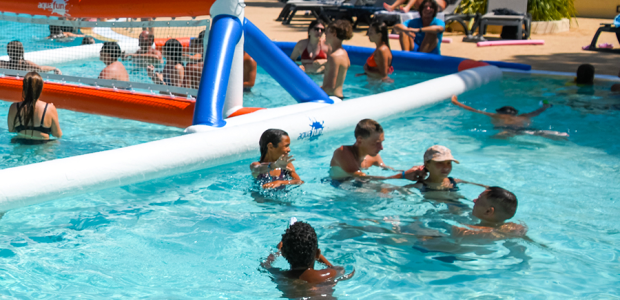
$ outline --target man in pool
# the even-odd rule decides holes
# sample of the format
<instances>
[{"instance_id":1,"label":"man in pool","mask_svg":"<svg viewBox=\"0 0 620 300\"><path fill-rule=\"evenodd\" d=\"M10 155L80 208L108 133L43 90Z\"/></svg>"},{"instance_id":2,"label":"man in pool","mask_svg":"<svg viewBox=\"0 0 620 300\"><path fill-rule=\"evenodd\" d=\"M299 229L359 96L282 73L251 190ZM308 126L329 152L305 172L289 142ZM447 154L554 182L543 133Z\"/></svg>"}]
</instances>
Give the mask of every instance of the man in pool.
<instances>
[{"instance_id":1,"label":"man in pool","mask_svg":"<svg viewBox=\"0 0 620 300\"><path fill-rule=\"evenodd\" d=\"M123 60L132 59L134 64L141 67L145 67L149 65L158 65L163 64L163 57L161 52L153 48L152 48L154 41L154 36L150 31L144 30L140 35L138 40L140 49L136 53L132 54L126 54L123 56Z\"/></svg>"},{"instance_id":2,"label":"man in pool","mask_svg":"<svg viewBox=\"0 0 620 300\"><path fill-rule=\"evenodd\" d=\"M330 177L335 180L344 180L352 178L387 179L399 179L404 178L415 181L421 178L424 178L426 174L422 167L414 167L409 170L400 173L390 177L368 176L361 169L367 169L373 166L378 166L386 169L395 170L385 165L379 153L383 148L384 134L382 126L376 121L369 119L362 119L357 125L354 132L356 141L353 145L347 146L342 146L335 150L330 165Z\"/></svg>"},{"instance_id":3,"label":"man in pool","mask_svg":"<svg viewBox=\"0 0 620 300\"><path fill-rule=\"evenodd\" d=\"M474 205L472 215L480 220L479 225L471 225L467 228L452 226L452 235L455 237L474 237L492 239L501 239L519 237L524 237L527 231L527 227L520 224L510 222L506 223L505 221L511 218L515 215L518 203L516 196L511 192L500 187L489 187L474 200Z\"/></svg>"},{"instance_id":4,"label":"man in pool","mask_svg":"<svg viewBox=\"0 0 620 300\"><path fill-rule=\"evenodd\" d=\"M523 135L527 134L531 135L540 136L551 139L566 139L569 135L565 133L555 131L531 129L531 118L537 116L551 106L550 104L545 104L540 108L532 112L524 114L518 114L518 110L510 106L506 106L496 109L496 114L475 109L459 102L456 95L452 95L452 102L453 104L470 111L482 114L491 117L491 122L495 128L503 131L493 136L497 138L509 138L518 135Z\"/></svg>"},{"instance_id":5,"label":"man in pool","mask_svg":"<svg viewBox=\"0 0 620 300\"><path fill-rule=\"evenodd\" d=\"M106 67L102 71L99 76L99 79L103 79L125 81L129 81L129 76L125 68L122 63L117 60L121 55L121 49L119 45L115 42L105 42L102 47L100 53L100 60L105 63Z\"/></svg>"}]
</instances>

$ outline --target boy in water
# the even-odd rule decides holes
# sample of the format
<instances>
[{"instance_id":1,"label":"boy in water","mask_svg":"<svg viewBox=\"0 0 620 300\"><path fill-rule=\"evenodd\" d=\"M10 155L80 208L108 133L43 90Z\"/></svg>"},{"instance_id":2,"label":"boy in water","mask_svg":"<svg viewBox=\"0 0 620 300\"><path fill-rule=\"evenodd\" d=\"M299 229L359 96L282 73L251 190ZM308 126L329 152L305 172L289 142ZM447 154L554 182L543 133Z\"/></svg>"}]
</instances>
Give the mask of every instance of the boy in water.
<instances>
[{"instance_id":1,"label":"boy in water","mask_svg":"<svg viewBox=\"0 0 620 300\"><path fill-rule=\"evenodd\" d=\"M277 275L282 275L286 278L291 279L298 279L310 284L318 284L328 282L335 282L339 280L349 279L353 276L354 272L344 276L344 268L334 266L322 255L318 245L318 239L315 230L308 223L302 222L298 222L293 218L290 226L282 236L282 240L278 245L281 255L290 263L290 270L286 271L273 270L271 266L272 263L280 252L270 255L265 262L261 264L262 267ZM315 270L314 265L317 260L329 267L321 270Z\"/></svg>"},{"instance_id":2,"label":"boy in water","mask_svg":"<svg viewBox=\"0 0 620 300\"><path fill-rule=\"evenodd\" d=\"M503 131L493 137L500 138L509 138L518 135L526 134L540 136L551 139L566 139L569 135L565 133L554 131L530 129L531 118L537 116L551 106L550 104L545 104L540 108L532 112L518 115L518 110L510 106L505 106L495 110L498 113L491 113L475 109L459 102L456 95L453 95L451 102L455 105L470 111L491 117L491 122L495 128Z\"/></svg>"},{"instance_id":3,"label":"boy in water","mask_svg":"<svg viewBox=\"0 0 620 300\"><path fill-rule=\"evenodd\" d=\"M476 218L480 219L480 223L477 225L466 226L469 228L465 228L454 226L452 228L452 235L455 237L474 237L492 239L501 239L519 237L524 237L528 228L520 224L510 222L506 223L505 221L511 218L515 215L518 203L516 196L512 193L500 187L489 187L474 200L474 205L472 213Z\"/></svg>"},{"instance_id":4,"label":"boy in water","mask_svg":"<svg viewBox=\"0 0 620 300\"><path fill-rule=\"evenodd\" d=\"M99 76L99 79L103 79L123 81L129 81L129 76L124 66L118 59L121 55L121 49L117 42L105 42L102 47L100 53L100 60L105 63L106 67L102 71Z\"/></svg>"}]
</instances>

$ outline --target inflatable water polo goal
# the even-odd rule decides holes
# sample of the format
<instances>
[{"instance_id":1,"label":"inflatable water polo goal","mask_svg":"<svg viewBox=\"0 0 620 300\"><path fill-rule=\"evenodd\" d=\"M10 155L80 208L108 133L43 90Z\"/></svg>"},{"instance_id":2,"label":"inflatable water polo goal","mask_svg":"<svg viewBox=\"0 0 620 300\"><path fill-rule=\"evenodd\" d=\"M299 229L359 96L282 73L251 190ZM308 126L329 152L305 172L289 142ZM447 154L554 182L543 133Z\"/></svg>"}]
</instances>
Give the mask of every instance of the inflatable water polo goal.
<instances>
[{"instance_id":1,"label":"inflatable water polo goal","mask_svg":"<svg viewBox=\"0 0 620 300\"><path fill-rule=\"evenodd\" d=\"M285 53L291 51L293 43L274 43L245 17L243 1L231 0L174 2L159 0L141 1L51 0L47 3L30 0L17 1L0 0L1 19L16 22L39 24L46 29L49 25L80 29L96 38L97 44L82 45L80 39L41 40L48 48L26 52L25 58L40 64L66 64L77 59L96 61L103 41L116 41L126 53L136 51L140 42L139 35L143 28L154 28L155 35L162 33L184 39L183 49L189 48L192 39L205 30L205 59L197 88L156 85L150 82L102 80L80 74L45 74L46 83L42 98L61 108L186 128L186 135L133 146L0 170L0 212L73 195L199 170L248 158L258 153L258 139L263 131L269 128L281 128L290 134L293 143L316 140L329 133L353 128L360 119L369 118L384 120L419 107L448 99L452 95L474 89L501 78L502 72L498 67L528 70L530 66L498 62L475 62L460 58L426 54L395 51L393 60L395 69L437 73L445 76L396 90L343 102L336 98L328 97ZM288 92L300 103L294 105L269 109L243 108L243 49ZM1 69L0 92L5 100L21 101L21 71ZM352 63L362 65L374 49L346 46ZM18 179L31 174L55 174L42 177L35 188ZM24 48L38 44L24 42ZM121 17L127 19L99 19ZM119 13L115 7L124 7ZM74 20L69 18L92 18Z\"/></svg>"}]
</instances>

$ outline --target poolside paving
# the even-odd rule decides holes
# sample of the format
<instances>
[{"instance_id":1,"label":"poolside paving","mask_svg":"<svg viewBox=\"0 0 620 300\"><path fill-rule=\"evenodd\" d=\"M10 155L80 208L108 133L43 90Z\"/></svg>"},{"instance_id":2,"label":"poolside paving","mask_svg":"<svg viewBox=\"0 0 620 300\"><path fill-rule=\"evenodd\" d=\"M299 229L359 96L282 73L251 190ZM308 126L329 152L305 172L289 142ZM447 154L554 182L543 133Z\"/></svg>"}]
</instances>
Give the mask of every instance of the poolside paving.
<instances>
[{"instance_id":1,"label":"poolside paving","mask_svg":"<svg viewBox=\"0 0 620 300\"><path fill-rule=\"evenodd\" d=\"M545 45L477 47L475 43L462 42L463 34L445 32L444 37L452 38L452 43L442 45L442 54L479 60L493 60L531 64L533 69L566 72L574 72L581 63L589 63L595 66L597 74L616 75L620 72L620 54L585 51L580 48L589 44L600 23L611 23L609 19L576 18L572 23L571 31L549 35L532 35L531 39L541 39L545 41ZM304 17L304 12L300 11L290 25L283 25L275 20L278 16L284 4L275 0L245 0L247 5L245 15L271 39L279 41L296 41L306 37L306 30L310 21L314 19L310 16ZM369 47L374 47L365 34L367 27L363 25L355 31L354 37L345 44ZM618 41L613 33L602 33L598 43L610 43L619 48ZM398 40L390 40L392 50L400 50Z\"/></svg>"}]
</instances>

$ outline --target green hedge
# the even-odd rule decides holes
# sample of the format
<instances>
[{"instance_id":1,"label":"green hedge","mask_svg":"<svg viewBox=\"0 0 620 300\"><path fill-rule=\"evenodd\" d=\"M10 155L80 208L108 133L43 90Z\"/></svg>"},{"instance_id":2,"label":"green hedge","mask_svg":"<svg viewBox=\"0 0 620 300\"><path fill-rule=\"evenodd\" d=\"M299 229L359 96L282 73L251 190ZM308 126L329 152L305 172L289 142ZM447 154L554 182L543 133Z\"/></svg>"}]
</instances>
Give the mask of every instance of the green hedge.
<instances>
[{"instance_id":1,"label":"green hedge","mask_svg":"<svg viewBox=\"0 0 620 300\"><path fill-rule=\"evenodd\" d=\"M548 21L559 20L563 18L571 18L575 17L576 13L573 0L528 0L528 11L532 16L533 21ZM479 13L484 14L486 10L487 0L462 0L461 4L458 11L462 13Z\"/></svg>"}]
</instances>

